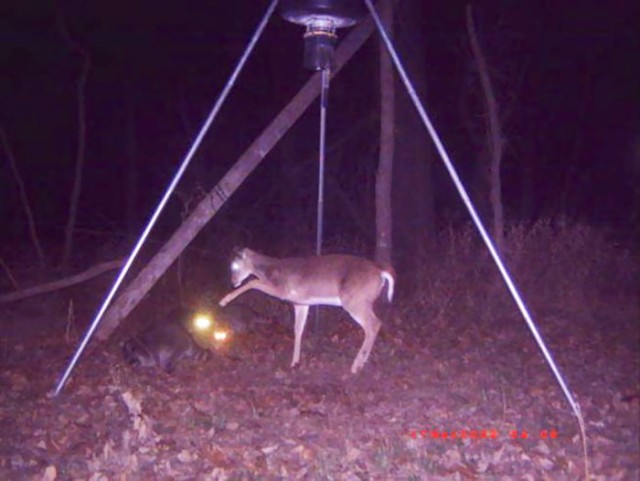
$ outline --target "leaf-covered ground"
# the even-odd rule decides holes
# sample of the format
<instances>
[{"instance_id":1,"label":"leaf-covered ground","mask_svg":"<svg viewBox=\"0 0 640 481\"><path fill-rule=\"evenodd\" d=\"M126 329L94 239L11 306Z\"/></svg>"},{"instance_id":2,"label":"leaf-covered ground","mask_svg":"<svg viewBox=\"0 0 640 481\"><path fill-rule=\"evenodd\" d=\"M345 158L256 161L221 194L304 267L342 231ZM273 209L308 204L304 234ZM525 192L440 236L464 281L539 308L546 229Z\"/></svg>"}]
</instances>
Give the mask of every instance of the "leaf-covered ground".
<instances>
[{"instance_id":1,"label":"leaf-covered ground","mask_svg":"<svg viewBox=\"0 0 640 481\"><path fill-rule=\"evenodd\" d=\"M403 309L384 325L367 366L355 377L348 371L362 339L362 331L338 309L324 308L317 328L312 321L305 334L301 367L289 369L293 345L292 325L277 321L235 338L228 350L201 364L184 362L172 376L152 370L135 370L123 363L116 342L98 346L83 357L63 392L57 398L49 395L76 346L78 336L68 332L69 306L36 300L1 307L0 320L3 329L0 382L0 480L238 480L267 479L337 480L440 479L463 480L584 480L584 458L578 423L527 328L515 311L488 321L447 316L421 318L418 310ZM637 311L621 315L613 308L589 315L575 315L568 311L537 312L537 322L585 417L588 439L588 458L593 480L638 480L639 476L640 353ZM94 305L84 307L89 318Z\"/></svg>"}]
</instances>

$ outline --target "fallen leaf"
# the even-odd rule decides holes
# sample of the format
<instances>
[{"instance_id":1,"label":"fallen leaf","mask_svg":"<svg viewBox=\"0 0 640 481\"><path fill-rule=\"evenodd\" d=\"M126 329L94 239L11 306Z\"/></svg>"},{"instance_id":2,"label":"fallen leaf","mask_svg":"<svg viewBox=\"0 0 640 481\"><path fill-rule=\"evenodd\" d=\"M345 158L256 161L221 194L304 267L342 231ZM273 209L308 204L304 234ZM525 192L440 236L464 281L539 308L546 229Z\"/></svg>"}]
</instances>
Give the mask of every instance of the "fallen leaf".
<instances>
[{"instance_id":1,"label":"fallen leaf","mask_svg":"<svg viewBox=\"0 0 640 481\"><path fill-rule=\"evenodd\" d=\"M57 477L57 470L55 466L48 466L45 470L43 475L41 479L41 481L55 481Z\"/></svg>"}]
</instances>

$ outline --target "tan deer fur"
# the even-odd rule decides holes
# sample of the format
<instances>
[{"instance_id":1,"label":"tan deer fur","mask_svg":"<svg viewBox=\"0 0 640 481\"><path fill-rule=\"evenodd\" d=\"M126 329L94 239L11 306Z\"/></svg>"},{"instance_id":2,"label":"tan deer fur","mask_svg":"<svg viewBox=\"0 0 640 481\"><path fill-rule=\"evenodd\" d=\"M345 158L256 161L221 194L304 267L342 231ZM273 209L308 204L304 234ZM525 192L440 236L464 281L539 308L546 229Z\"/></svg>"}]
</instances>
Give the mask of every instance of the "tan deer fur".
<instances>
[{"instance_id":1,"label":"tan deer fur","mask_svg":"<svg viewBox=\"0 0 640 481\"><path fill-rule=\"evenodd\" d=\"M374 303L382 293L384 287L387 286L387 301L392 302L395 280L393 270L389 268L381 268L372 261L359 257L347 255L330 255L295 258L275 258L266 256L246 248L238 251L231 264L232 283L236 288L221 299L220 305L224 306L248 290L255 289L274 297L293 304L295 316L295 340L292 367L299 364L302 338L310 305L322 305L341 306L364 329L365 337L363 343L351 367L351 372L355 373L363 367L368 358L382 323L373 310ZM251 276L255 277L244 284L241 283Z\"/></svg>"}]
</instances>

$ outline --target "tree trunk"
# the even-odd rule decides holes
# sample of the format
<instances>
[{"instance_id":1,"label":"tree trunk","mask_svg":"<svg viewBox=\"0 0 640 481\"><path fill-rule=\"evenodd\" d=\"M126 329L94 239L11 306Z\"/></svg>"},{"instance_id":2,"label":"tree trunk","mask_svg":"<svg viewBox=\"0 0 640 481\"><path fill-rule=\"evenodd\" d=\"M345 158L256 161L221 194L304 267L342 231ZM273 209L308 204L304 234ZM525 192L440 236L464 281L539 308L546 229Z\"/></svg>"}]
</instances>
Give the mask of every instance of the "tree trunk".
<instances>
[{"instance_id":1,"label":"tree trunk","mask_svg":"<svg viewBox=\"0 0 640 481\"><path fill-rule=\"evenodd\" d=\"M135 110L135 99L133 83L131 80L127 80L125 84L126 91L125 134L125 198L125 214L126 230L129 235L135 235L139 230L136 213L137 211L138 187L138 175L137 152L136 133Z\"/></svg>"},{"instance_id":2,"label":"tree trunk","mask_svg":"<svg viewBox=\"0 0 640 481\"><path fill-rule=\"evenodd\" d=\"M0 137L11 168L12 173L18 186L19 193L29 228L30 237L41 267L44 268L46 264L45 258L37 232L34 216L26 191L25 185L17 165L17 163L9 142L8 138L3 128L0 126Z\"/></svg>"},{"instance_id":3,"label":"tree trunk","mask_svg":"<svg viewBox=\"0 0 640 481\"><path fill-rule=\"evenodd\" d=\"M490 161L490 201L493 214L493 235L498 251L502 251L504 230L504 221L501 182L501 164L504 147L504 139L496 100L488 70L487 64L476 34L471 5L466 6L466 24L472 51L476 61L486 104L488 119L487 140L489 149Z\"/></svg>"},{"instance_id":4,"label":"tree trunk","mask_svg":"<svg viewBox=\"0 0 640 481\"><path fill-rule=\"evenodd\" d=\"M58 21L58 26L65 40L71 49L77 52L82 58L82 69L78 79L77 90L78 143L77 147L72 191L70 201L66 228L65 229L65 239L62 260L63 269L67 267L73 250L73 238L77 216L78 205L82 187L86 145L86 102L85 95L87 79L90 71L91 63L88 53L79 46L71 37L63 21L61 14L59 14Z\"/></svg>"},{"instance_id":5,"label":"tree trunk","mask_svg":"<svg viewBox=\"0 0 640 481\"><path fill-rule=\"evenodd\" d=\"M381 97L380 112L380 141L379 162L376 177L375 195L376 215L376 245L375 258L378 263L385 265L392 265L392 218L391 191L393 168L393 160L395 144L394 131L394 110L395 106L394 77L393 68L390 56L381 38L379 42L380 54L380 91ZM390 38L393 34L393 8L390 0L380 1L380 17Z\"/></svg>"},{"instance_id":6,"label":"tree trunk","mask_svg":"<svg viewBox=\"0 0 640 481\"><path fill-rule=\"evenodd\" d=\"M400 82L395 99L395 127L394 184L393 197L394 205L395 261L404 272L411 276L415 268L415 253L423 249L426 242L434 238L436 220L433 166L437 160L435 149L410 97L407 93L404 84ZM396 46L403 54L405 68L419 97L426 101L427 83L426 74L431 68L428 64L429 55L427 49L430 42L425 33L433 11L429 3L422 0L403 0L397 4L395 11L396 28L394 34Z\"/></svg>"},{"instance_id":7,"label":"tree trunk","mask_svg":"<svg viewBox=\"0 0 640 481\"><path fill-rule=\"evenodd\" d=\"M180 227L107 311L102 324L96 335L99 340L106 340L117 327L122 319L127 316L186 247L233 193L264 158L267 154L299 118L319 94L321 85L321 74L317 73L309 80L292 100L252 144L218 183L202 200ZM334 73L338 72L341 68L363 44L373 31L373 23L371 19L367 19L351 31L336 51Z\"/></svg>"}]
</instances>

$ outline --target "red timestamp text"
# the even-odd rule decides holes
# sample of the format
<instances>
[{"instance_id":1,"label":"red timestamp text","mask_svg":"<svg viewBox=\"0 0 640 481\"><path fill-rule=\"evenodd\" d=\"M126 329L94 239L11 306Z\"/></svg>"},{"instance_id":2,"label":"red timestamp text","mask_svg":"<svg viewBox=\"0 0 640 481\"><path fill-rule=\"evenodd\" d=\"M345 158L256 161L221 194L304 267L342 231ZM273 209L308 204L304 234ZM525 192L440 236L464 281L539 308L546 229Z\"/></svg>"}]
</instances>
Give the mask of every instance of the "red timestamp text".
<instances>
[{"instance_id":1,"label":"red timestamp text","mask_svg":"<svg viewBox=\"0 0 640 481\"><path fill-rule=\"evenodd\" d=\"M493 440L505 437L496 429L459 429L455 430L439 429L410 430L408 434L412 439L452 440ZM518 439L558 439L558 432L556 429L544 429L536 431L532 431L524 429L516 429L508 431L506 437L515 440Z\"/></svg>"}]
</instances>

